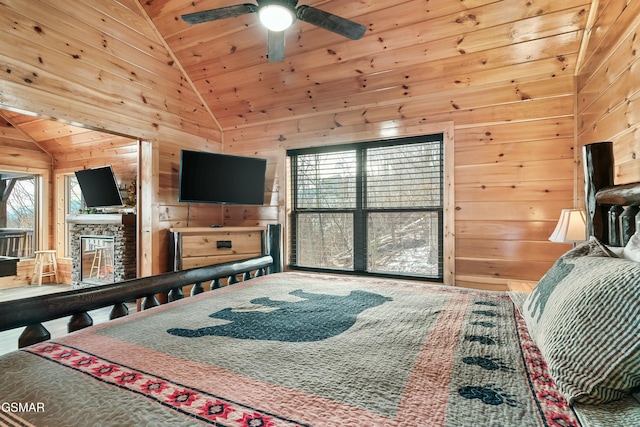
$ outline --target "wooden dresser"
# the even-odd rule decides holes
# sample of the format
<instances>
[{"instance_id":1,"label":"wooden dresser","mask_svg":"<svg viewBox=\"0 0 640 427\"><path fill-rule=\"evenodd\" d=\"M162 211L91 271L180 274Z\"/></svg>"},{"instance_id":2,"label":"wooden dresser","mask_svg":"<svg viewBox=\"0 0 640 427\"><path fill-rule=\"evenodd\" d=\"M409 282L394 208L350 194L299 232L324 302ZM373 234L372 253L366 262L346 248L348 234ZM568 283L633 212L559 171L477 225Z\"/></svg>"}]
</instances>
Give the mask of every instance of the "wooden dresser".
<instances>
[{"instance_id":1,"label":"wooden dresser","mask_svg":"<svg viewBox=\"0 0 640 427\"><path fill-rule=\"evenodd\" d=\"M202 227L174 228L170 229L173 239L173 271L238 260L263 255L266 251L266 233L267 227L220 227L216 228Z\"/></svg>"}]
</instances>

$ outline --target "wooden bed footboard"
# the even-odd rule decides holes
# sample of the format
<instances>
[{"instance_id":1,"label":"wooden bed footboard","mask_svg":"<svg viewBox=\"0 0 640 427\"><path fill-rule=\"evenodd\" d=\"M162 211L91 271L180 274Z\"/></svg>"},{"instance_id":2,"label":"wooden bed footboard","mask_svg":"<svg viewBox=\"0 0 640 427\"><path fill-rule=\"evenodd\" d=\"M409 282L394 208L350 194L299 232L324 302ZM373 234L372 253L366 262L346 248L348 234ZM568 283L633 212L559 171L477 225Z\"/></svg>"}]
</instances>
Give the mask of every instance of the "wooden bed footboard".
<instances>
[{"instance_id":1,"label":"wooden bed footboard","mask_svg":"<svg viewBox=\"0 0 640 427\"><path fill-rule=\"evenodd\" d=\"M51 335L41 323L67 316L71 316L68 326L69 333L92 325L93 321L87 312L95 309L113 305L110 315L110 320L129 314L125 302L144 298L142 305L143 310L159 305L156 294L168 293L169 302L184 298L181 287L195 283L192 294L204 292L203 283L210 282L210 289L220 288L220 279L227 278L229 285L239 282L238 275L244 281L256 276L261 276L269 273L269 269L273 264L273 256L265 255L259 257L161 274L154 276L133 279L95 287L79 289L18 300L0 302L0 331L27 326L19 338L19 348L49 339Z\"/></svg>"}]
</instances>

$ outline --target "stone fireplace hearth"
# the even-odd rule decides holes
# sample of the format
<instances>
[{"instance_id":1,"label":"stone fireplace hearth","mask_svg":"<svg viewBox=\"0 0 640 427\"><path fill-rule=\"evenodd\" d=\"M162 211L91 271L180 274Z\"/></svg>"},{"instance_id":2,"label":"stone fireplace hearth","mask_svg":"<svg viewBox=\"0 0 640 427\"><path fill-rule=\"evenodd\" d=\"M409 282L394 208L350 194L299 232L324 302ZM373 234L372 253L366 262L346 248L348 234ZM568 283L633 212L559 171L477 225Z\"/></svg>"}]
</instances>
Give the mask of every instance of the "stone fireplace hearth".
<instances>
[{"instance_id":1,"label":"stone fireplace hearth","mask_svg":"<svg viewBox=\"0 0 640 427\"><path fill-rule=\"evenodd\" d=\"M137 274L136 249L136 216L132 214L79 214L67 216L67 221L70 225L71 235L72 267L72 285L74 289L101 285L120 281L135 278Z\"/></svg>"}]
</instances>

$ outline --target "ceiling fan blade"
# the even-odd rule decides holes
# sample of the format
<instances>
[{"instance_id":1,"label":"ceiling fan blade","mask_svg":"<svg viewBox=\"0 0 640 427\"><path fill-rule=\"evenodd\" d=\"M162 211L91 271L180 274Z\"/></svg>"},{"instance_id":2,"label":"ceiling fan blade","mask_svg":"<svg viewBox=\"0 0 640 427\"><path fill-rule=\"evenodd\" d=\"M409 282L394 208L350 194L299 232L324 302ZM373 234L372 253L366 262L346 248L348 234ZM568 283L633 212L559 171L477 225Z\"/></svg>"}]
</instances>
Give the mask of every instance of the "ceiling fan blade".
<instances>
[{"instance_id":1,"label":"ceiling fan blade","mask_svg":"<svg viewBox=\"0 0 640 427\"><path fill-rule=\"evenodd\" d=\"M279 32L268 30L268 62L279 62L284 60L285 54L285 31L277 31Z\"/></svg>"},{"instance_id":2,"label":"ceiling fan blade","mask_svg":"<svg viewBox=\"0 0 640 427\"><path fill-rule=\"evenodd\" d=\"M296 8L296 15L298 19L320 27L338 34L353 40L358 40L363 36L366 30L366 27L360 24L327 12L315 8L310 6L303 5Z\"/></svg>"},{"instance_id":3,"label":"ceiling fan blade","mask_svg":"<svg viewBox=\"0 0 640 427\"><path fill-rule=\"evenodd\" d=\"M190 24L197 24L222 19L234 17L250 13L256 12L258 7L253 4L249 4L248 3L236 5L209 10L181 15L181 18L186 22Z\"/></svg>"}]
</instances>

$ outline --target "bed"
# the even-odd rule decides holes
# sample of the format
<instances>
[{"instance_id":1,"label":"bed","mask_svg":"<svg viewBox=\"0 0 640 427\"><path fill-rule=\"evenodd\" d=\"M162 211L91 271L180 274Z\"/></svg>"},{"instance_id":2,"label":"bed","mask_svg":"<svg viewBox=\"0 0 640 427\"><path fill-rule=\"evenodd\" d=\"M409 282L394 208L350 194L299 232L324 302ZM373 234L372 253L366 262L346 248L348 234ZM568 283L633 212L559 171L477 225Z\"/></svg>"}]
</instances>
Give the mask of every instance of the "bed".
<instances>
[{"instance_id":1,"label":"bed","mask_svg":"<svg viewBox=\"0 0 640 427\"><path fill-rule=\"evenodd\" d=\"M67 336L39 341L0 358L0 425L71 426L197 425L238 426L622 426L640 426L640 395L634 395L640 382L640 303L639 299L640 263L633 260L635 231L622 246L594 238L561 256L530 295L483 291L409 281L293 272L246 274L243 281L159 306L81 330ZM587 216L592 223L606 203L599 199ZM639 201L633 189L623 200L625 208ZM200 268L180 279L200 281ZM173 282L178 276L160 276L155 282ZM215 268L216 273L228 274L227 267Z\"/></svg>"}]
</instances>

